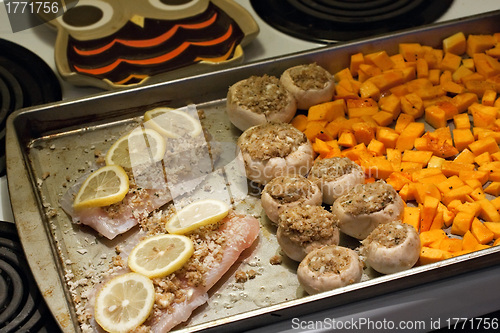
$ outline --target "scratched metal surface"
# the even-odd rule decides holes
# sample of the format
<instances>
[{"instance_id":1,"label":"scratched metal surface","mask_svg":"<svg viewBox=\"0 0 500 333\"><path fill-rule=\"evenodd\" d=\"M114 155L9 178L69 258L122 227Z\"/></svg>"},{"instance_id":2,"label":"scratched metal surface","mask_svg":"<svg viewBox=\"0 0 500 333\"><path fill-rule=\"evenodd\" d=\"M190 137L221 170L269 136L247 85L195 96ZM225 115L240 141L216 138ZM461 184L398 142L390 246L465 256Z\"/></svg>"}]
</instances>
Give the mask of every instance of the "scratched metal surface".
<instances>
[{"instance_id":1,"label":"scratched metal surface","mask_svg":"<svg viewBox=\"0 0 500 333\"><path fill-rule=\"evenodd\" d=\"M415 42L438 47L442 39L458 31L466 33L487 33L497 31L500 11L474 17L338 45L267 60L209 74L121 91L109 92L71 101L66 101L18 111L9 118L7 128L7 175L12 206L17 227L31 268L44 297L64 332L79 332L79 327L70 289L82 290L69 285L91 278L97 272L106 270L116 245L122 244L135 233L135 229L110 241L96 235L90 228L73 225L57 203L68 187L92 168L95 150L106 151L118 137L138 125L145 111L158 106L178 107L193 104L206 115L201 123L224 148L219 166L229 165L234 157L235 142L240 132L231 125L225 114L225 97L228 87L235 82L253 75L267 74L278 75L287 68L300 63L317 62L334 73L348 65L350 54L384 49L389 53L395 53L399 42ZM366 270L362 282L318 295L307 296L298 284L295 273L297 264L285 258L283 265L271 265L268 259L279 252L274 228L264 215L254 189L244 181L240 187L246 195L238 197L236 208L261 218L261 230L259 240L243 254L239 261L210 292L209 302L195 311L189 322L177 328L182 331L217 330L243 330L295 316L321 310L492 265L500 260L500 248L492 248L383 277ZM256 277L244 283L237 283L233 275L238 269L247 270L252 269L258 273ZM215 177L208 184L214 187L219 186L219 179ZM357 244L346 238L341 243L353 247ZM204 189L200 188L192 195L203 195Z\"/></svg>"}]
</instances>

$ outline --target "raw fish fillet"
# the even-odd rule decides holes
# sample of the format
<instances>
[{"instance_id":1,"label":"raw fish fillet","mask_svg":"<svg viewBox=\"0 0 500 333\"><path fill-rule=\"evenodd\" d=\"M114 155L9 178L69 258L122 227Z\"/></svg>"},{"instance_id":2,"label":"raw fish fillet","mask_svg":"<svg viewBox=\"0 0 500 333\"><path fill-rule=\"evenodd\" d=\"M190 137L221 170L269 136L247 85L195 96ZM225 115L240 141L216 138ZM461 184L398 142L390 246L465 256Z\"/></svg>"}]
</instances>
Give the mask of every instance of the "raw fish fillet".
<instances>
[{"instance_id":1,"label":"raw fish fillet","mask_svg":"<svg viewBox=\"0 0 500 333\"><path fill-rule=\"evenodd\" d=\"M154 312L146 322L139 329L149 329L153 332L163 333L188 320L194 310L208 300L208 292L221 278L238 259L241 253L252 245L258 236L260 228L260 222L254 217L231 212L228 216L221 221L218 228L213 230L203 228L188 235L193 239L195 246L195 253L182 269L166 277L153 279L157 291ZM106 280L113 277L130 271L127 266L118 271L114 271ZM128 253L133 246L125 250L120 254L125 264ZM93 304L94 300L92 296L89 300L89 309L93 312ZM98 331L103 332L93 319L92 325ZM93 293L97 294L98 285ZM202 273L197 276L196 272Z\"/></svg>"},{"instance_id":2,"label":"raw fish fillet","mask_svg":"<svg viewBox=\"0 0 500 333\"><path fill-rule=\"evenodd\" d=\"M213 171L213 163L218 158L217 143L206 143L204 134L197 137L193 138L170 139L168 149L165 155L163 162L134 168L129 192L122 202L108 206L88 208L77 211L73 210L73 201L84 180L82 179L69 189L60 200L60 204L63 209L71 218L73 223L88 225L110 240L131 229L152 212L176 198L192 191Z\"/></svg>"}]
</instances>

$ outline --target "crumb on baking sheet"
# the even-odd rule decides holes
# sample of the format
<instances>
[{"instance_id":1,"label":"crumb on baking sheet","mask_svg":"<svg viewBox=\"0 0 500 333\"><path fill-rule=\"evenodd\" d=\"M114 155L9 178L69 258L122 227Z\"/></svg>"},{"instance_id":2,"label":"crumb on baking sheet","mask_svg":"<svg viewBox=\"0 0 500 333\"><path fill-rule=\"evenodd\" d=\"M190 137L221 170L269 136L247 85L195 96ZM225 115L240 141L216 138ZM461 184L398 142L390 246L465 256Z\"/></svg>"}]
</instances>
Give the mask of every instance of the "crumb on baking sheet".
<instances>
[{"instance_id":1,"label":"crumb on baking sheet","mask_svg":"<svg viewBox=\"0 0 500 333\"><path fill-rule=\"evenodd\" d=\"M238 270L235 274L236 282L241 283L243 283L247 281L248 279L247 273L241 270Z\"/></svg>"},{"instance_id":2,"label":"crumb on baking sheet","mask_svg":"<svg viewBox=\"0 0 500 333\"><path fill-rule=\"evenodd\" d=\"M282 257L279 255L274 255L274 256L270 258L270 264L273 265L278 265L282 264Z\"/></svg>"}]
</instances>

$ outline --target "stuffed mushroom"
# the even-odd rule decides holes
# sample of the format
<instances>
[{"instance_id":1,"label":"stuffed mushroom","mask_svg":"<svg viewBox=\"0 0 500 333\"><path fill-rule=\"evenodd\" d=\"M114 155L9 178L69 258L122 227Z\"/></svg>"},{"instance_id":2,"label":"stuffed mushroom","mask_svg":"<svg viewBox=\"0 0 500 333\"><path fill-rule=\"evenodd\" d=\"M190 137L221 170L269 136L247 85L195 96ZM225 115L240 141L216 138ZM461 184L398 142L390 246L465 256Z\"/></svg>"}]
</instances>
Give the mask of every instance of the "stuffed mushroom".
<instances>
[{"instance_id":1,"label":"stuffed mushroom","mask_svg":"<svg viewBox=\"0 0 500 333\"><path fill-rule=\"evenodd\" d=\"M261 195L261 204L268 218L275 224L277 224L279 213L285 209L289 209L298 205L321 205L322 201L322 194L320 188L314 183L302 176L298 175L296 176L280 176L273 179L265 185Z\"/></svg>"},{"instance_id":2,"label":"stuffed mushroom","mask_svg":"<svg viewBox=\"0 0 500 333\"><path fill-rule=\"evenodd\" d=\"M278 78L274 76L264 75L262 76L253 76L235 83L229 88L227 96L227 114L232 124L242 131L256 125L271 121L289 122L295 114L297 109L295 97L280 83Z\"/></svg>"},{"instance_id":3,"label":"stuffed mushroom","mask_svg":"<svg viewBox=\"0 0 500 333\"><path fill-rule=\"evenodd\" d=\"M311 106L332 100L335 88L333 75L327 71L327 70L315 63L295 66L284 71L280 78L280 81L285 88L293 94L297 102L297 107L304 110L309 109Z\"/></svg>"},{"instance_id":4,"label":"stuffed mushroom","mask_svg":"<svg viewBox=\"0 0 500 333\"><path fill-rule=\"evenodd\" d=\"M279 122L269 122L249 128L240 136L237 143L241 153L246 172L247 178L259 184L264 185L274 178L286 175L306 175L309 171L314 161L315 154L310 142L304 134L290 124Z\"/></svg>"},{"instance_id":5,"label":"stuffed mushroom","mask_svg":"<svg viewBox=\"0 0 500 333\"><path fill-rule=\"evenodd\" d=\"M359 252L366 257L365 263L381 274L389 274L406 270L412 268L419 259L421 244L419 236L417 232L413 226L397 221L390 222L381 224L372 231L367 238L362 241L362 245Z\"/></svg>"},{"instance_id":6,"label":"stuffed mushroom","mask_svg":"<svg viewBox=\"0 0 500 333\"><path fill-rule=\"evenodd\" d=\"M299 265L297 272L297 276L300 284L308 294L314 294L346 286L361 281L363 270L363 266L357 253L349 248L333 245L329 245L309 252Z\"/></svg>"},{"instance_id":7,"label":"stuffed mushroom","mask_svg":"<svg viewBox=\"0 0 500 333\"><path fill-rule=\"evenodd\" d=\"M338 219L339 227L342 232L348 235L361 240L365 238L380 224L398 220L402 217L404 206L402 199L392 186L382 180L371 183L357 185L346 194L336 199L332 207L332 211Z\"/></svg>"},{"instance_id":8,"label":"stuffed mushroom","mask_svg":"<svg viewBox=\"0 0 500 333\"><path fill-rule=\"evenodd\" d=\"M363 169L357 164L346 157L333 157L315 161L308 176L309 179L319 185L323 194L323 203L331 205L339 197L347 192L356 185L364 183L365 177Z\"/></svg>"},{"instance_id":9,"label":"stuffed mushroom","mask_svg":"<svg viewBox=\"0 0 500 333\"><path fill-rule=\"evenodd\" d=\"M279 214L277 234L276 234L278 242L281 248L286 255L293 260L300 261L310 252L315 249L327 245L337 245L339 242L339 232L334 215L321 206L307 205L299 205L283 211Z\"/></svg>"}]
</instances>

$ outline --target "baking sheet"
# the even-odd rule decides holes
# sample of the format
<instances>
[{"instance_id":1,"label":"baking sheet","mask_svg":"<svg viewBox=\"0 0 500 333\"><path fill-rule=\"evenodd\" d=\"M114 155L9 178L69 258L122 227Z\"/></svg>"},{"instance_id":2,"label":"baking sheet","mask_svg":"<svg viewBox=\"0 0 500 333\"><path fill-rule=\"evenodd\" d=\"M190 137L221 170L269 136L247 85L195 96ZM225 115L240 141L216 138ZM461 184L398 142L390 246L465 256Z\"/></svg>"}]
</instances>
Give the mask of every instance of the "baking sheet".
<instances>
[{"instance_id":1,"label":"baking sheet","mask_svg":"<svg viewBox=\"0 0 500 333\"><path fill-rule=\"evenodd\" d=\"M442 39L458 32L481 34L496 32L500 18L500 11L468 18L406 31L396 34L372 38L271 59L221 71L143 87L98 95L71 101L60 102L18 111L9 118L7 129L7 172L10 195L17 228L31 268L39 286L52 312L65 332L79 332L77 316L72 298L78 296L79 287L95 277L95 272L106 269L116 246L135 230L110 242L99 237L88 228L74 225L58 205L59 198L75 180L84 175L93 165L95 150L106 151L117 138L140 122L144 112L158 106L181 107L192 103L205 113L204 125L218 141L231 145L241 133L231 125L225 116L225 96L230 85L251 75L271 74L279 76L283 70L297 64L316 62L334 73L348 65L351 53L385 50L391 54L396 53L399 42L417 42L439 48ZM317 295L307 296L299 286L294 273L297 264L285 259L282 265L271 265L268 259L279 251L273 228L264 216L257 197L250 195L236 207L261 218L262 226L259 240L212 290L209 303L198 309L187 324L178 328L183 331L216 330L244 330L300 315L314 312L484 267L497 263L500 258L500 247L492 248L387 276L365 274L363 282ZM243 283L236 283L234 273L239 269L253 269L259 273L256 278Z\"/></svg>"}]
</instances>

